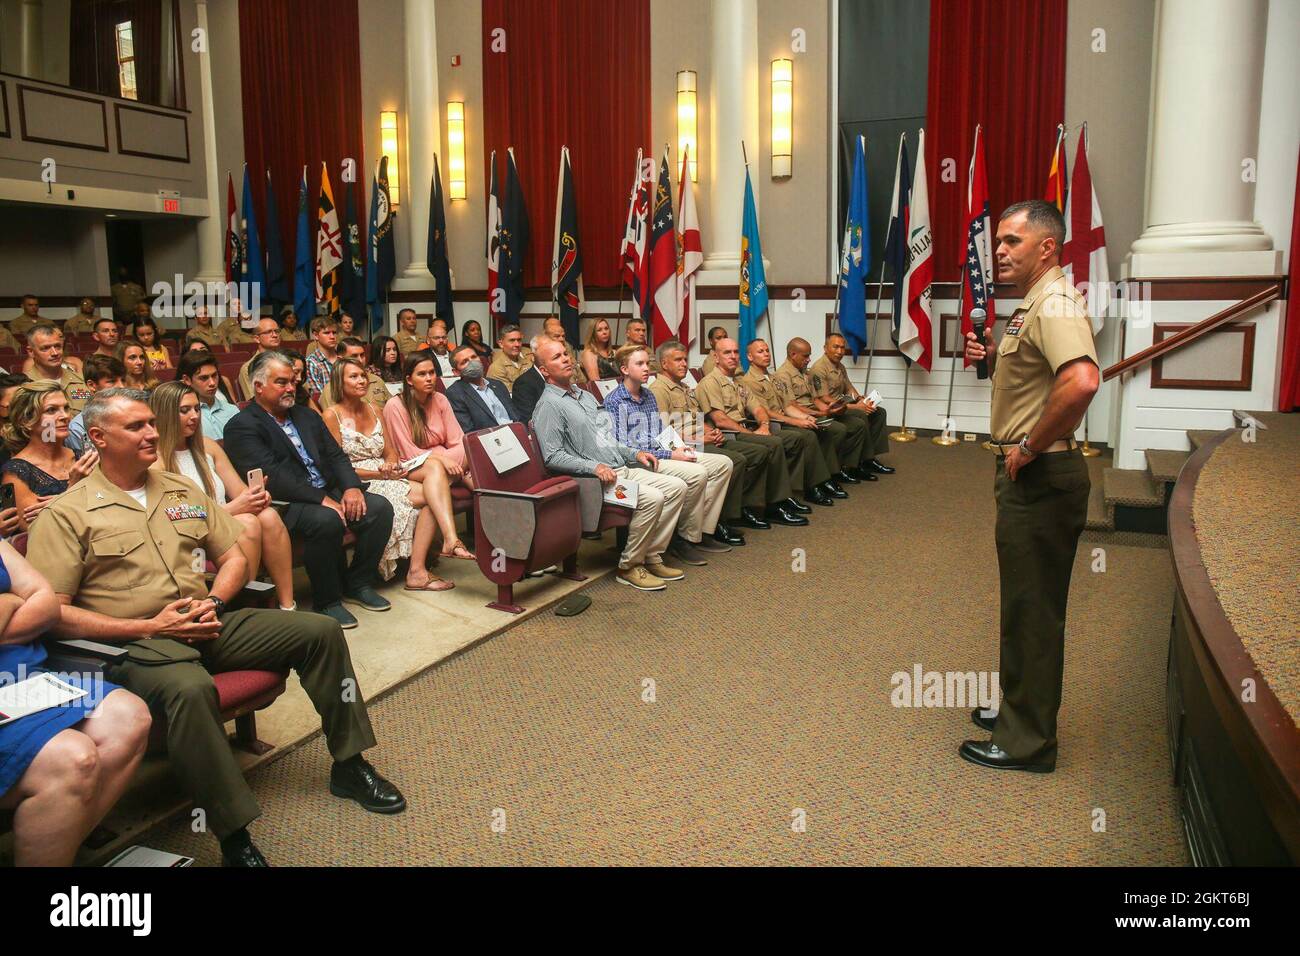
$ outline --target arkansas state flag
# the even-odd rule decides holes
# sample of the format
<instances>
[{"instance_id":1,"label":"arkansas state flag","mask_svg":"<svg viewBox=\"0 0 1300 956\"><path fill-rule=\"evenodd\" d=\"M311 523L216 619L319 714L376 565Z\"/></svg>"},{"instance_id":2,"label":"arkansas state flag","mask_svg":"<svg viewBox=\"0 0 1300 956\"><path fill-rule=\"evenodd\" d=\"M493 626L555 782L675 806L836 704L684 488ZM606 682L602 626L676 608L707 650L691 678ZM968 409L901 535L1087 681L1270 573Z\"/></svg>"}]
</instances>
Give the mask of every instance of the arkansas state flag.
<instances>
[{"instance_id":1,"label":"arkansas state flag","mask_svg":"<svg viewBox=\"0 0 1300 956\"><path fill-rule=\"evenodd\" d=\"M1068 186L1066 159L1065 128L1064 124L1058 124L1058 135L1053 152L1047 185L1044 198L1055 205L1058 211L1063 211L1067 200Z\"/></svg>"},{"instance_id":2,"label":"arkansas state flag","mask_svg":"<svg viewBox=\"0 0 1300 956\"><path fill-rule=\"evenodd\" d=\"M659 343L676 336L679 322L677 291L677 251L667 147L661 162L658 184L655 188L649 246L649 282L652 300L651 305L653 343Z\"/></svg>"},{"instance_id":3,"label":"arkansas state flag","mask_svg":"<svg viewBox=\"0 0 1300 956\"><path fill-rule=\"evenodd\" d=\"M237 283L243 280L243 244L240 226L240 220L232 178L228 173L227 220L227 227L225 239L225 276L227 283Z\"/></svg>"},{"instance_id":4,"label":"arkansas state flag","mask_svg":"<svg viewBox=\"0 0 1300 956\"><path fill-rule=\"evenodd\" d=\"M487 206L486 239L485 247L487 264L488 282L487 290L489 315L494 319L500 314L504 313L504 302L497 292L499 281L500 245L502 223L500 198L494 149L490 158L490 180ZM495 321L490 326L494 340L495 338Z\"/></svg>"},{"instance_id":5,"label":"arkansas state flag","mask_svg":"<svg viewBox=\"0 0 1300 956\"><path fill-rule=\"evenodd\" d=\"M637 315L644 319L648 317L650 285L648 271L649 262L647 230L652 182L653 161L645 158L642 150L638 149L636 178L632 187L622 252L622 275L630 290L637 309Z\"/></svg>"},{"instance_id":6,"label":"arkansas state flag","mask_svg":"<svg viewBox=\"0 0 1300 956\"><path fill-rule=\"evenodd\" d=\"M1066 274L1085 297L1094 335L1101 331L1109 301L1109 278L1103 222L1096 190L1090 175L1087 146L1087 127L1085 122L1076 151L1074 174L1065 208L1066 239L1062 249L1061 264Z\"/></svg>"},{"instance_id":7,"label":"arkansas state flag","mask_svg":"<svg viewBox=\"0 0 1300 956\"><path fill-rule=\"evenodd\" d=\"M908 224L908 240L909 260L905 283L906 308L899 321L899 349L909 358L929 371L932 363L932 334L931 301L934 265L933 258L933 242L929 216L924 134L923 129L919 132L915 179L910 200L910 220Z\"/></svg>"},{"instance_id":8,"label":"arkansas state flag","mask_svg":"<svg viewBox=\"0 0 1300 956\"><path fill-rule=\"evenodd\" d=\"M990 327L995 318L994 283L990 218L982 128L977 124L971 161L968 174L967 209L968 224L964 264L965 286L962 302L961 331L963 341L967 332L973 331L972 309L979 308L986 312L985 326ZM971 363L964 359L964 368Z\"/></svg>"},{"instance_id":9,"label":"arkansas state flag","mask_svg":"<svg viewBox=\"0 0 1300 956\"><path fill-rule=\"evenodd\" d=\"M679 271L677 277L680 308L680 321L677 337L683 344L689 346L698 327L699 305L696 295L696 272L701 269L704 258L698 217L688 165L688 149L684 149L679 184L679 211L681 220L678 236L680 255Z\"/></svg>"}]
</instances>

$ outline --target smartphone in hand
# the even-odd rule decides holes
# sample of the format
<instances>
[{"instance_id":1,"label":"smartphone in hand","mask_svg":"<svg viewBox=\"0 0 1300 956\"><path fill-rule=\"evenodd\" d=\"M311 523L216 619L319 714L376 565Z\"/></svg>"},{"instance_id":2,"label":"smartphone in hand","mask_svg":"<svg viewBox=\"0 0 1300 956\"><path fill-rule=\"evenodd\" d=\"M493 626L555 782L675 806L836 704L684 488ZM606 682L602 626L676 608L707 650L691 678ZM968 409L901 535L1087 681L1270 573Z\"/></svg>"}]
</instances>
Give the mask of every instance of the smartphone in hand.
<instances>
[{"instance_id":1,"label":"smartphone in hand","mask_svg":"<svg viewBox=\"0 0 1300 956\"><path fill-rule=\"evenodd\" d=\"M250 491L261 494L264 490L264 474L262 469L259 468L250 470L247 474L247 484Z\"/></svg>"}]
</instances>

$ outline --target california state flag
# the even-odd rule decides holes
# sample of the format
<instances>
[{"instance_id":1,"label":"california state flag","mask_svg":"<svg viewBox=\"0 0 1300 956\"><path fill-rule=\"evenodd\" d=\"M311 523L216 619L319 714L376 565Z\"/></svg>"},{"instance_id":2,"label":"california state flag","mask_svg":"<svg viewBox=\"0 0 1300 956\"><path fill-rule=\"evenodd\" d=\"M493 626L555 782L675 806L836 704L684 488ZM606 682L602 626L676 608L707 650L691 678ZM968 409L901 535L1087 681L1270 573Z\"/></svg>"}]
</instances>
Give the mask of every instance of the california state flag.
<instances>
[{"instance_id":1,"label":"california state flag","mask_svg":"<svg viewBox=\"0 0 1300 956\"><path fill-rule=\"evenodd\" d=\"M688 148L683 150L679 188L679 202L680 224L678 235L679 256L677 282L680 307L677 339L685 345L690 345L698 327L699 307L695 292L696 280L695 273L702 267L703 257L698 217L689 173Z\"/></svg>"},{"instance_id":2,"label":"california state flag","mask_svg":"<svg viewBox=\"0 0 1300 956\"><path fill-rule=\"evenodd\" d=\"M932 332L931 301L934 266L933 259L933 242L929 216L927 179L925 161L925 132L923 128L919 134L915 180L912 188L907 241L909 258L905 281L906 311L900 318L898 336L900 350L908 357L929 371L932 363Z\"/></svg>"},{"instance_id":3,"label":"california state flag","mask_svg":"<svg viewBox=\"0 0 1300 956\"><path fill-rule=\"evenodd\" d=\"M1077 148L1073 175L1064 213L1066 237L1062 250L1061 264L1066 274L1085 297L1094 335L1101 331L1109 300L1109 278L1103 222L1096 191L1090 176L1087 148L1087 127L1085 122Z\"/></svg>"}]
</instances>

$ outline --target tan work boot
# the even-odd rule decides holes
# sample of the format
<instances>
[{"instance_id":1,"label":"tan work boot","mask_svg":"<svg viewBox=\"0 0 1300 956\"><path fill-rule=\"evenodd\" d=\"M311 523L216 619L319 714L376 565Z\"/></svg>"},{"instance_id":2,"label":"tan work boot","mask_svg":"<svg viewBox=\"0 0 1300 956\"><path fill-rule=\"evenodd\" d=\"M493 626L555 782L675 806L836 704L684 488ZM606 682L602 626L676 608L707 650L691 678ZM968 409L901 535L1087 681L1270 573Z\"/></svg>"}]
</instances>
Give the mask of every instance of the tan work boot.
<instances>
[{"instance_id":1,"label":"tan work boot","mask_svg":"<svg viewBox=\"0 0 1300 956\"><path fill-rule=\"evenodd\" d=\"M621 583L642 591L657 591L666 589L666 585L655 576L649 573L644 566L637 566L626 569L619 569L616 573L616 579Z\"/></svg>"},{"instance_id":2,"label":"tan work boot","mask_svg":"<svg viewBox=\"0 0 1300 956\"><path fill-rule=\"evenodd\" d=\"M645 570L656 578L666 581L677 581L683 579L685 576L684 572L678 569L670 567L662 563L645 565Z\"/></svg>"}]
</instances>

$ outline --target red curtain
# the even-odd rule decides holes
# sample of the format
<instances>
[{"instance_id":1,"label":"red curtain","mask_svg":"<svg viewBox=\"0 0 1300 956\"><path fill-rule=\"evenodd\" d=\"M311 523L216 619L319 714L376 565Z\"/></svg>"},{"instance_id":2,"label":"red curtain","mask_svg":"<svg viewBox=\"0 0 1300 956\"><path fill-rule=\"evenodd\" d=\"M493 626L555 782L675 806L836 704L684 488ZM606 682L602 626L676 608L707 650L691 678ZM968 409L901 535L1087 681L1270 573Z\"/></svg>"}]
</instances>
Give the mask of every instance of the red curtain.
<instances>
[{"instance_id":1,"label":"red curtain","mask_svg":"<svg viewBox=\"0 0 1300 956\"><path fill-rule=\"evenodd\" d=\"M364 234L368 207L363 199L370 175L364 160L357 0L260 0L239 3L239 18L245 160L249 167L259 226L265 228L265 172L269 168L273 174L284 261L292 272L299 182L306 164L313 224L320 181L320 163L327 162L335 201L342 208L345 189L340 177L342 160L352 158L356 164L357 213ZM232 170L237 195L242 195L242 170ZM224 169L221 199L224 216Z\"/></svg>"},{"instance_id":2,"label":"red curtain","mask_svg":"<svg viewBox=\"0 0 1300 956\"><path fill-rule=\"evenodd\" d=\"M998 213L1013 202L1043 196L1058 124L1064 121L1064 89L1067 0L1007 3L1003 0L931 0L926 152L936 280L958 282L965 248L966 181L975 125L981 123L985 139L990 211L995 227ZM955 182L942 181L944 159L955 161Z\"/></svg>"},{"instance_id":3,"label":"red curtain","mask_svg":"<svg viewBox=\"0 0 1300 956\"><path fill-rule=\"evenodd\" d=\"M1286 412L1300 409L1300 290L1300 215L1300 161L1297 161L1296 195L1293 210L1293 229L1288 253L1289 259L1288 301L1278 410Z\"/></svg>"},{"instance_id":4,"label":"red curtain","mask_svg":"<svg viewBox=\"0 0 1300 956\"><path fill-rule=\"evenodd\" d=\"M506 148L513 147L529 215L530 238L525 277L529 287L549 287L560 147L569 146L576 193L586 286L615 288L619 283L619 254L638 147L650 150L650 0L483 0L484 169L493 150L497 152L499 184L504 182Z\"/></svg>"}]
</instances>

